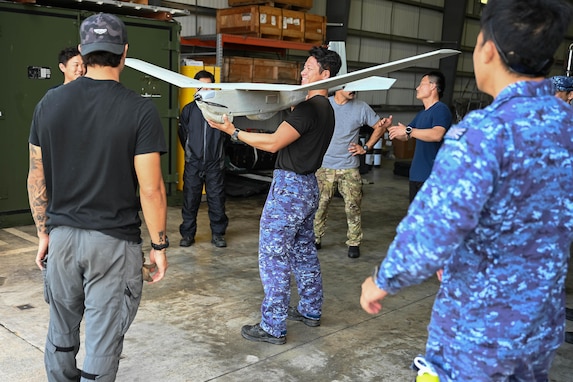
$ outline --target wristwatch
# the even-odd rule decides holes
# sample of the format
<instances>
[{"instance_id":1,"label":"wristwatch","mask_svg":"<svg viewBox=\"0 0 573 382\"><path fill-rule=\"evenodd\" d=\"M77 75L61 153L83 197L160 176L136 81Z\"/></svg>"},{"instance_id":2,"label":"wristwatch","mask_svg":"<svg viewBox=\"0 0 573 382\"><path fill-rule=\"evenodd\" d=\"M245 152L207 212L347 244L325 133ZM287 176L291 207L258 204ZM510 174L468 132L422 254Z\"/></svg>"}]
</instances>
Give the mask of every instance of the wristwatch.
<instances>
[{"instance_id":1,"label":"wristwatch","mask_svg":"<svg viewBox=\"0 0 573 382\"><path fill-rule=\"evenodd\" d=\"M368 145L364 144L362 148L363 148L367 153L369 149Z\"/></svg>"},{"instance_id":2,"label":"wristwatch","mask_svg":"<svg viewBox=\"0 0 573 382\"><path fill-rule=\"evenodd\" d=\"M412 128L411 126L407 126L405 130L408 140L409 139L412 132Z\"/></svg>"},{"instance_id":3,"label":"wristwatch","mask_svg":"<svg viewBox=\"0 0 573 382\"><path fill-rule=\"evenodd\" d=\"M235 130L231 136L231 140L235 142L239 141L238 135L240 131L239 129L235 129Z\"/></svg>"},{"instance_id":4,"label":"wristwatch","mask_svg":"<svg viewBox=\"0 0 573 382\"><path fill-rule=\"evenodd\" d=\"M151 247L155 250L160 251L165 249L169 247L169 241L166 235L165 240L165 242L161 244L156 244L152 242L151 243Z\"/></svg>"}]
</instances>

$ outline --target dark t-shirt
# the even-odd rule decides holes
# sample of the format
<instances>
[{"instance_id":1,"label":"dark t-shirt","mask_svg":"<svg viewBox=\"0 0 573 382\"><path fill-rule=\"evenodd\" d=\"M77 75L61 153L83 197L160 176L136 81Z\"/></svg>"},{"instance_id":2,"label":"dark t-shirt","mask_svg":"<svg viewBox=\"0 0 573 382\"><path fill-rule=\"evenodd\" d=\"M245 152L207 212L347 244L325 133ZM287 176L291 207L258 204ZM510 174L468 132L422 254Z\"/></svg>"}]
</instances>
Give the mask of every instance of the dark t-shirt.
<instances>
[{"instance_id":1,"label":"dark t-shirt","mask_svg":"<svg viewBox=\"0 0 573 382\"><path fill-rule=\"evenodd\" d=\"M35 108L29 142L41 148L48 199L47 214L47 225L49 229L55 226L69 226L84 229L93 229L124 240L140 242L139 199L137 195L138 184L134 166L134 156L141 154L167 151L162 127L158 112L151 100L144 98L115 81L109 80L95 80L85 77L81 77L66 85L48 91Z\"/></svg>"},{"instance_id":2,"label":"dark t-shirt","mask_svg":"<svg viewBox=\"0 0 573 382\"><path fill-rule=\"evenodd\" d=\"M275 168L291 171L300 174L307 174L315 172L321 165L322 160L331 140L334 131L335 121L334 111L327 98L322 96L315 96L297 105L294 109L287 117L285 121L295 128L300 135L300 138L279 151L276 162Z\"/></svg>"},{"instance_id":3,"label":"dark t-shirt","mask_svg":"<svg viewBox=\"0 0 573 382\"><path fill-rule=\"evenodd\" d=\"M409 174L410 181L423 182L428 178L432 170L435 158L441 146L442 142L428 142L418 139L416 143L413 160L412 161ZM450 127L452 122L452 115L448 107L445 103L438 101L428 109L420 111L409 125L418 129L430 129L436 126L443 126L447 131Z\"/></svg>"}]
</instances>

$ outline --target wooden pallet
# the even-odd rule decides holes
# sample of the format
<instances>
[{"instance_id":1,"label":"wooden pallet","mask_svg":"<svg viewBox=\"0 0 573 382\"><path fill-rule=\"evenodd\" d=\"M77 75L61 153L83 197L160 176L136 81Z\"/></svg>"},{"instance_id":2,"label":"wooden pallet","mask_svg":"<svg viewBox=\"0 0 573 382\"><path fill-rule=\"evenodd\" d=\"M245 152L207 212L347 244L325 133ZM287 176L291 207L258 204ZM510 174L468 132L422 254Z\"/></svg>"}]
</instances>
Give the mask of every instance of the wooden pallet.
<instances>
[{"instance_id":1,"label":"wooden pallet","mask_svg":"<svg viewBox=\"0 0 573 382\"><path fill-rule=\"evenodd\" d=\"M263 5L276 7L280 8L287 9L302 11L307 11L311 9L313 5L313 0L228 0L228 4L230 7L250 5Z\"/></svg>"}]
</instances>

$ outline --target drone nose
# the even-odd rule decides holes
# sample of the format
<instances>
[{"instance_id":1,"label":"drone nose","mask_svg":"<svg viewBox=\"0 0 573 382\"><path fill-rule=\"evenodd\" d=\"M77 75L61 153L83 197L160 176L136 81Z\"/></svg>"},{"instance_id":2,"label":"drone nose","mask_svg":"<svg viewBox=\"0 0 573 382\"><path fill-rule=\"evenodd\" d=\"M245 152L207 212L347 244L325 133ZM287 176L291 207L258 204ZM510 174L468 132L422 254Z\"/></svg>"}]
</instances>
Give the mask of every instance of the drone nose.
<instances>
[{"instance_id":1,"label":"drone nose","mask_svg":"<svg viewBox=\"0 0 573 382\"><path fill-rule=\"evenodd\" d=\"M215 92L214 90L206 89L200 89L202 90L198 90L195 94L195 99L199 99L206 100L215 98Z\"/></svg>"}]
</instances>

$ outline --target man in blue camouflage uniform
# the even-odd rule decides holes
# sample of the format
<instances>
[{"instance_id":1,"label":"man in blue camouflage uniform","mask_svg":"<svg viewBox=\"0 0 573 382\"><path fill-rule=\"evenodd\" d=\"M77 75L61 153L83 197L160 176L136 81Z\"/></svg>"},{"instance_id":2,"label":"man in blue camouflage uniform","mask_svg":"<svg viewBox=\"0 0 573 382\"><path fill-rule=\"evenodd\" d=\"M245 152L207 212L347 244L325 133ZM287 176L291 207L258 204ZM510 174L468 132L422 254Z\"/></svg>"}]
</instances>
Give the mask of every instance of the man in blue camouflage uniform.
<instances>
[{"instance_id":1,"label":"man in blue camouflage uniform","mask_svg":"<svg viewBox=\"0 0 573 382\"><path fill-rule=\"evenodd\" d=\"M381 310L381 299L407 286L419 283L444 266L442 283L434 304L426 350L426 361L435 368L441 381L546 381L555 352L564 339L565 299L564 289L573 224L573 112L569 106L555 97L551 81L543 79L552 65L553 55L563 38L571 15L571 6L562 0L490 0L484 9L473 57L477 88L494 97L493 103L485 109L472 112L459 124L448 131L430 176L411 205L408 214L397 228L397 235L378 271L363 283L361 301L362 308L373 315Z\"/></svg>"},{"instance_id":2,"label":"man in blue camouflage uniform","mask_svg":"<svg viewBox=\"0 0 573 382\"><path fill-rule=\"evenodd\" d=\"M570 105L573 101L573 77L567 76L555 76L551 78L553 83L555 94L555 96L562 100ZM573 344L573 331L569 331L565 333L565 342ZM573 308L566 308L566 319L572 321L573 321ZM570 251L573 250L573 245Z\"/></svg>"},{"instance_id":3,"label":"man in blue camouflage uniform","mask_svg":"<svg viewBox=\"0 0 573 382\"><path fill-rule=\"evenodd\" d=\"M565 102L571 105L571 102L573 102L573 77L565 76L555 76L550 79L552 80L556 96L561 99Z\"/></svg>"},{"instance_id":4,"label":"man in blue camouflage uniform","mask_svg":"<svg viewBox=\"0 0 573 382\"><path fill-rule=\"evenodd\" d=\"M238 130L225 116L222 124L209 121L210 125L253 147L270 152L278 152L272 183L260 220L259 255L259 269L265 295L261 308L262 319L260 323L242 326L241 335L248 340L278 344L286 344L286 318L301 321L308 326L319 326L322 311L323 295L321 270L314 241L313 223L320 193L314 172L319 168L334 132L335 120L334 112L327 98L327 89L310 90L305 101L295 106L273 134L247 132ZM333 77L338 73L342 62L337 53L322 47L316 47L311 50L301 74L303 85ZM297 307L289 307L291 271L295 278L300 299Z\"/></svg>"}]
</instances>

